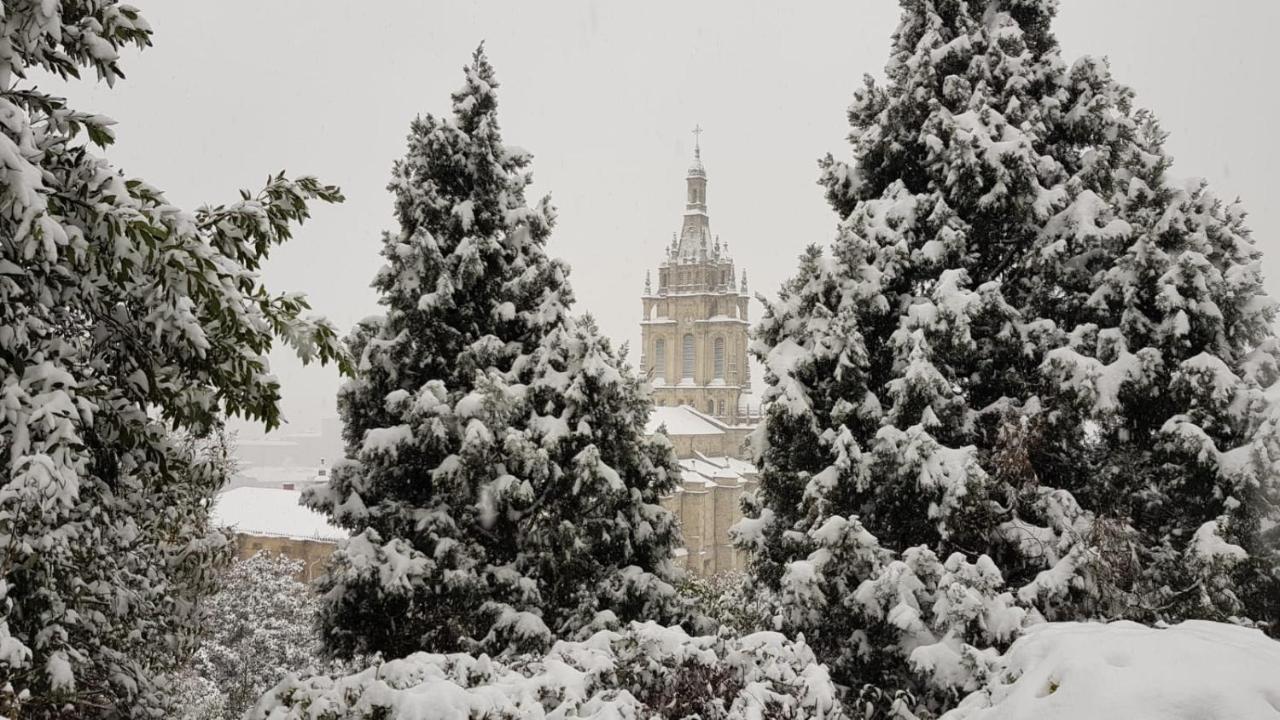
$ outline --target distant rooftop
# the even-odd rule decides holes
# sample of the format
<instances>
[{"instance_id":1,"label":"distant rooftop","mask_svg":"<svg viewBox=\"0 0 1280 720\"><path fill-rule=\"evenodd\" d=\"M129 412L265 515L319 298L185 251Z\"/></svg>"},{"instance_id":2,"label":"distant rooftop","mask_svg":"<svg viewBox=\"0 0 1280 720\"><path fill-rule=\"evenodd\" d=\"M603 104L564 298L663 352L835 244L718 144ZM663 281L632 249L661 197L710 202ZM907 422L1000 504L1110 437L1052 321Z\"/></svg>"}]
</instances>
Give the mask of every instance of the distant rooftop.
<instances>
[{"instance_id":1,"label":"distant rooftop","mask_svg":"<svg viewBox=\"0 0 1280 720\"><path fill-rule=\"evenodd\" d=\"M231 528L238 533L252 535L326 541L335 541L348 538L348 531L331 524L326 516L299 504L302 492L290 489L255 487L238 487L217 495L211 516L214 525Z\"/></svg>"},{"instance_id":2,"label":"distant rooftop","mask_svg":"<svg viewBox=\"0 0 1280 720\"><path fill-rule=\"evenodd\" d=\"M665 425L668 435L712 435L726 433L726 426L713 418L688 406L655 406L646 425L646 433L652 434Z\"/></svg>"}]
</instances>

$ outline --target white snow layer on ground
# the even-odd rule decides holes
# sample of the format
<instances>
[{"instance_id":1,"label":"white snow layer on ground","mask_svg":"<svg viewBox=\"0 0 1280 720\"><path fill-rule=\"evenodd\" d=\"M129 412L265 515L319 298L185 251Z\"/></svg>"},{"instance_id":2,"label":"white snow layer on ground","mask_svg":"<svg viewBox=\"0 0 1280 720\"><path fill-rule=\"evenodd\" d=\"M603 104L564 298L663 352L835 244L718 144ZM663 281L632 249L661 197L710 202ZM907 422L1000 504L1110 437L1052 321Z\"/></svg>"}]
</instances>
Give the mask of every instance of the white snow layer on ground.
<instances>
[{"instance_id":1,"label":"white snow layer on ground","mask_svg":"<svg viewBox=\"0 0 1280 720\"><path fill-rule=\"evenodd\" d=\"M1029 628L1000 660L987 687L968 696L957 708L943 716L943 720L1273 720L1280 718L1280 643L1255 630L1205 621L1187 621L1165 629L1153 628L1130 622L1096 623L1050 623Z\"/></svg>"},{"instance_id":2,"label":"white snow layer on ground","mask_svg":"<svg viewBox=\"0 0 1280 720\"><path fill-rule=\"evenodd\" d=\"M445 720L539 718L594 718L598 720L661 717L675 709L678 717L692 712L734 720L760 720L771 717L823 720L845 717L826 670L803 642L790 642L779 633L763 632L736 638L687 635L683 630L650 623L633 623L623 632L602 630L581 642L557 642L546 655L495 659L459 654L416 653L403 659L386 662L346 677L287 678L261 699L245 718L252 720Z\"/></svg>"}]
</instances>

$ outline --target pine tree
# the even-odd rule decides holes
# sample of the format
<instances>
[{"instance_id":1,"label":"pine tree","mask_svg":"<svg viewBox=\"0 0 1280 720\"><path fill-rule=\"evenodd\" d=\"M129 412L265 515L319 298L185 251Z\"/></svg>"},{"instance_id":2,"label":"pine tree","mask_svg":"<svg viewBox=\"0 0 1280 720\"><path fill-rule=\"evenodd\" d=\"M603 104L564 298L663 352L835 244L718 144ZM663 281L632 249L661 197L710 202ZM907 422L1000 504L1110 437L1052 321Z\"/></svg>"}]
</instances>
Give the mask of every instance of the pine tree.
<instances>
[{"instance_id":1,"label":"pine tree","mask_svg":"<svg viewBox=\"0 0 1280 720\"><path fill-rule=\"evenodd\" d=\"M905 0L884 87L868 79L849 110L854 163L824 159L822 181L842 224L829 255L813 248L765 314L753 350L765 365L769 411L757 438L761 486L737 532L759 581L780 593L779 625L805 636L834 666L839 679L916 712L932 712L980 682L986 666L1023 625L1040 619L1229 617L1277 628L1280 569L1263 531L1277 520L1276 411L1269 399L1278 376L1272 305L1261 289L1255 249L1237 207L1217 201L1203 184L1173 188L1159 128L1098 60L1064 64L1050 29L1053 0Z\"/></svg>"},{"instance_id":2,"label":"pine tree","mask_svg":"<svg viewBox=\"0 0 1280 720\"><path fill-rule=\"evenodd\" d=\"M39 91L26 75L41 70L68 79L90 69L109 84L123 76L117 60L122 47L149 45L152 31L134 8L109 0L64 0L59 3L7 2L0 17L0 281L0 585L0 716L25 718L159 716L167 706L162 678L193 650L199 630L199 599L213 589L214 570L227 555L227 537L207 523L209 500L226 479L225 465L200 454L193 442L216 432L225 413L278 424L280 386L269 374L265 356L278 338L295 347L304 359L340 360L343 351L328 323L306 319L307 301L296 294L273 296L255 273L274 246L290 237L291 225L308 217L308 202L340 200L338 191L309 178L272 177L260 195L243 194L237 202L187 213L169 204L160 190L123 174L95 152L114 140L110 119L70 108L64 99Z\"/></svg>"},{"instance_id":3,"label":"pine tree","mask_svg":"<svg viewBox=\"0 0 1280 720\"><path fill-rule=\"evenodd\" d=\"M354 533L338 550L324 584L323 624L326 644L338 655L378 652L394 658L422 649L441 651L537 647L591 627L636 618L671 619L676 602L670 557L678 539L674 518L657 504L659 495L671 491L678 469L668 443L642 435L650 405L636 378L591 322L573 320L566 267L544 252L554 216L548 200L526 206L529 154L501 143L494 73L481 48L467 68L464 86L453 95L453 118L422 117L412 122L407 155L395 165L391 184L400 230L383 236L384 267L374 281L386 313L361 324L348 340L361 374L339 393L348 459L334 468L329 485L308 500Z\"/></svg>"}]
</instances>

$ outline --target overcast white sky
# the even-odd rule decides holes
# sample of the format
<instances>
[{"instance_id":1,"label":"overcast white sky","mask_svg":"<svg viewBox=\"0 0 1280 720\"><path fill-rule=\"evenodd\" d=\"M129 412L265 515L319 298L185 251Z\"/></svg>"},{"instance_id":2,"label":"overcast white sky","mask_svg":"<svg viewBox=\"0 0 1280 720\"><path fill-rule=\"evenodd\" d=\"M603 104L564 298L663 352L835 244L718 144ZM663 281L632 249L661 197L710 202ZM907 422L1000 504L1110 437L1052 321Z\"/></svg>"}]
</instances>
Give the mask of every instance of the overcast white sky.
<instances>
[{"instance_id":1,"label":"overcast white sky","mask_svg":"<svg viewBox=\"0 0 1280 720\"><path fill-rule=\"evenodd\" d=\"M471 50L483 39L500 80L501 118L507 142L533 151L537 193L550 192L561 214L549 249L569 262L580 311L589 310L618 342L637 339L643 272L656 264L683 210L683 177L692 149L691 127L701 123L712 225L750 276L752 290L773 294L804 245L832 239L835 219L815 183L817 158L829 151L847 158L845 107L864 72L880 77L899 9L893 0L862 0L833 3L685 2L342 2L318 0L135 0L156 31L155 47L125 56L126 79L111 90L83 82L67 91L78 107L116 118L119 140L109 156L130 175L147 179L183 207L234 199L239 187L258 188L269 172L310 173L341 186L349 199L338 207L321 208L263 271L272 291L305 290L318 310L344 328L378 309L368 284L378 266L379 232L394 227L386 181L414 115L445 112ZM1168 131L1177 175L1207 177L1222 196L1243 197L1265 259L1269 289L1280 296L1280 210L1275 172L1280 163L1274 29L1280 25L1280 3L1272 0L1065 0L1055 29L1069 61L1082 54L1107 55L1118 78L1136 89L1140 103L1155 110ZM335 413L336 370L302 367L280 353L272 363L284 384L286 414L300 431Z\"/></svg>"}]
</instances>

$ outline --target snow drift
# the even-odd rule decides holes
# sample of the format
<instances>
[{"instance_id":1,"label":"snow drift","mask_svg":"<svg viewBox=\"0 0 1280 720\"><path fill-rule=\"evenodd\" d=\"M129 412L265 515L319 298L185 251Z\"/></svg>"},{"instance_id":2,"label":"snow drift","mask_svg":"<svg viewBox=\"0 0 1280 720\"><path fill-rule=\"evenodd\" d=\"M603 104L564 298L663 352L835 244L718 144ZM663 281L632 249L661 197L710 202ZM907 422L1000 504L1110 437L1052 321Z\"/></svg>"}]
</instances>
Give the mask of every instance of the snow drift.
<instances>
[{"instance_id":1,"label":"snow drift","mask_svg":"<svg viewBox=\"0 0 1280 720\"><path fill-rule=\"evenodd\" d=\"M1051 623L1032 627L1001 657L987 687L968 696L957 708L943 716L943 720L1111 720L1274 720L1280 717L1280 644L1256 630L1206 621L1187 621L1168 628L1153 628L1130 622L1098 623Z\"/></svg>"}]
</instances>

